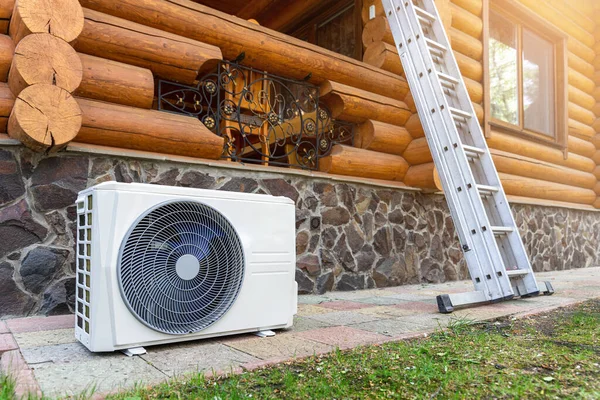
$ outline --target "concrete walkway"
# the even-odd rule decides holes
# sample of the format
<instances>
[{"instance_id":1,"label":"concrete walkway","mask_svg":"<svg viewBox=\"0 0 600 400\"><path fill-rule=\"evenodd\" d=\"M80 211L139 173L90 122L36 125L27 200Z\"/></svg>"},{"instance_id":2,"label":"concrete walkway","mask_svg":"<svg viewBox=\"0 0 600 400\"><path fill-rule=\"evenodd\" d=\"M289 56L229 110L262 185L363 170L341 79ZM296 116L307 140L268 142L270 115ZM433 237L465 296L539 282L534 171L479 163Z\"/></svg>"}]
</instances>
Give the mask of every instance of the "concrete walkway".
<instances>
[{"instance_id":1,"label":"concrete walkway","mask_svg":"<svg viewBox=\"0 0 600 400\"><path fill-rule=\"evenodd\" d=\"M299 297L298 313L293 329L278 332L275 337L262 339L252 335L243 335L171 345L148 347L146 356L127 357L120 353L106 354L93 354L73 339L73 316L38 317L0 321L0 366L17 379L19 393L34 391L52 397L77 394L94 387L98 394L132 387L136 384L152 384L189 373L204 371L240 372L298 357L332 351L335 347L346 348L422 336L457 319L485 320L509 315L524 316L575 303L600 296L600 268L583 269L537 274L538 280L550 280L556 291L555 295L518 300L457 311L450 315L438 314L434 296L439 294L472 290L472 282L454 282L432 285L418 285L349 292L334 292L319 296L308 295Z\"/></svg>"}]
</instances>

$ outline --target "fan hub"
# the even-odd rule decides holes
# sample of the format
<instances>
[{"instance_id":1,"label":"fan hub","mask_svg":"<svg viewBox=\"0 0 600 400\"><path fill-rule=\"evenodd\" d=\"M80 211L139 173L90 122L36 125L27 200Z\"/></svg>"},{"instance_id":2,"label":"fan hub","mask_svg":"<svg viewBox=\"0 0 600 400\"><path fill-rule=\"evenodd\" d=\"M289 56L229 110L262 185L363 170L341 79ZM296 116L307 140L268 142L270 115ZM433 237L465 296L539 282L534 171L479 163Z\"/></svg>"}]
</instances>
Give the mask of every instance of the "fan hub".
<instances>
[{"instance_id":1,"label":"fan hub","mask_svg":"<svg viewBox=\"0 0 600 400\"><path fill-rule=\"evenodd\" d=\"M184 280L191 280L195 278L198 274L200 269L200 265L198 259L194 255L190 254L186 254L178 258L175 265L176 272L179 277Z\"/></svg>"}]
</instances>

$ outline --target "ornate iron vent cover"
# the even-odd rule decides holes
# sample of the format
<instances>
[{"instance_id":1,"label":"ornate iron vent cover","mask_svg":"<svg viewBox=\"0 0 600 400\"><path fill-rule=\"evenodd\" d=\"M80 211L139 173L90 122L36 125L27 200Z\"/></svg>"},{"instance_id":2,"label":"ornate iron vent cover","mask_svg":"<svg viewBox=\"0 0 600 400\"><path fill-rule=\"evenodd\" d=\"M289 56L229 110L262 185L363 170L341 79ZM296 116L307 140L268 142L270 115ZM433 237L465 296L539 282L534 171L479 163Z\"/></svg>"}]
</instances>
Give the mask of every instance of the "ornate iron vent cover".
<instances>
[{"instance_id":1,"label":"ornate iron vent cover","mask_svg":"<svg viewBox=\"0 0 600 400\"><path fill-rule=\"evenodd\" d=\"M337 143L352 144L354 136L354 125L345 122L333 120L328 109L319 102L319 88L306 82L287 79L235 63L222 61L215 72L207 75L194 87L167 81L159 81L158 90L159 110L181 113L198 117L207 128L226 139L223 157L235 161L318 170L319 159L329 154L332 146Z\"/></svg>"},{"instance_id":2,"label":"ornate iron vent cover","mask_svg":"<svg viewBox=\"0 0 600 400\"><path fill-rule=\"evenodd\" d=\"M145 213L130 230L121 246L118 265L118 280L123 298L131 311L142 323L155 330L171 334L185 334L202 330L216 322L230 309L240 290L244 274L244 257L241 242L231 223L219 212L205 204L189 201L174 201L157 206Z\"/></svg>"}]
</instances>

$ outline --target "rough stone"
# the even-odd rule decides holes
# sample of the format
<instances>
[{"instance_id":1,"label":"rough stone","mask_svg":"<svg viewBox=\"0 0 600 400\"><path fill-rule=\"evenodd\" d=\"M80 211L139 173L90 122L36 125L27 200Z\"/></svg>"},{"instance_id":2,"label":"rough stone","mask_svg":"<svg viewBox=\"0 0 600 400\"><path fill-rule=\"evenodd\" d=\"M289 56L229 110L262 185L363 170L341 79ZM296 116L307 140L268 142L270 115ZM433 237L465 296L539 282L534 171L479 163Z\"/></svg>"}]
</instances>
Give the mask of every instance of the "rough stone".
<instances>
[{"instance_id":1,"label":"rough stone","mask_svg":"<svg viewBox=\"0 0 600 400\"><path fill-rule=\"evenodd\" d=\"M298 285L298 294L308 294L313 293L315 285L313 281L300 269L296 269L295 278Z\"/></svg>"},{"instance_id":2,"label":"rough stone","mask_svg":"<svg viewBox=\"0 0 600 400\"><path fill-rule=\"evenodd\" d=\"M343 225L349 222L350 218L350 214L349 214L348 210L342 207L332 208L327 210L322 213L322 223L326 225L331 225L338 226Z\"/></svg>"},{"instance_id":3,"label":"rough stone","mask_svg":"<svg viewBox=\"0 0 600 400\"><path fill-rule=\"evenodd\" d=\"M75 202L78 192L84 189L87 185L88 157L76 156L78 157L52 157L41 160L35 169L31 178L31 192L37 209L41 211L48 211L63 208L73 204Z\"/></svg>"},{"instance_id":4,"label":"rough stone","mask_svg":"<svg viewBox=\"0 0 600 400\"><path fill-rule=\"evenodd\" d=\"M162 173L152 180L151 183L160 185L171 186L175 186L177 181L177 177L179 176L179 170L175 168L172 168Z\"/></svg>"},{"instance_id":5,"label":"rough stone","mask_svg":"<svg viewBox=\"0 0 600 400\"><path fill-rule=\"evenodd\" d=\"M306 231L300 231L296 236L296 255L300 255L304 253L307 249L309 242L309 233Z\"/></svg>"},{"instance_id":6,"label":"rough stone","mask_svg":"<svg viewBox=\"0 0 600 400\"><path fill-rule=\"evenodd\" d=\"M75 303L75 278L65 278L67 279L59 280L45 290L42 297L42 304L39 312L46 315L56 315L65 314L73 312L72 308Z\"/></svg>"},{"instance_id":7,"label":"rough stone","mask_svg":"<svg viewBox=\"0 0 600 400\"><path fill-rule=\"evenodd\" d=\"M315 194L319 195L320 203L325 206L332 207L337 206L337 193L335 187L328 183L315 182L313 186L313 190Z\"/></svg>"},{"instance_id":8,"label":"rough stone","mask_svg":"<svg viewBox=\"0 0 600 400\"><path fill-rule=\"evenodd\" d=\"M21 264L20 273L25 287L29 292L37 294L42 292L45 287L51 282L54 275L59 271L69 254L68 250L40 246L33 249L26 255Z\"/></svg>"},{"instance_id":9,"label":"rough stone","mask_svg":"<svg viewBox=\"0 0 600 400\"><path fill-rule=\"evenodd\" d=\"M388 218L389 222L393 224L402 224L404 221L404 213L400 210L395 210L390 213L389 212Z\"/></svg>"},{"instance_id":10,"label":"rough stone","mask_svg":"<svg viewBox=\"0 0 600 400\"><path fill-rule=\"evenodd\" d=\"M214 186L216 181L215 178L207 174L201 173L197 171L192 170L184 173L179 180L179 185L184 187L188 187L206 189L212 189Z\"/></svg>"},{"instance_id":11,"label":"rough stone","mask_svg":"<svg viewBox=\"0 0 600 400\"><path fill-rule=\"evenodd\" d=\"M22 316L27 315L33 306L34 303L31 297L19 289L13 278L14 270L13 266L7 262L2 262L0 265L0 318L11 316Z\"/></svg>"},{"instance_id":12,"label":"rough stone","mask_svg":"<svg viewBox=\"0 0 600 400\"><path fill-rule=\"evenodd\" d=\"M357 265L358 271L371 271L373 264L377 257L373 250L372 246L368 244L364 244L360 252L355 256Z\"/></svg>"},{"instance_id":13,"label":"rough stone","mask_svg":"<svg viewBox=\"0 0 600 400\"><path fill-rule=\"evenodd\" d=\"M0 149L0 206L17 199L25 193L25 187L19 169L19 167L13 153Z\"/></svg>"},{"instance_id":14,"label":"rough stone","mask_svg":"<svg viewBox=\"0 0 600 400\"><path fill-rule=\"evenodd\" d=\"M376 252L381 255L385 257L389 255L392 249L392 239L389 228L385 227L375 233L373 242L373 246Z\"/></svg>"},{"instance_id":15,"label":"rough stone","mask_svg":"<svg viewBox=\"0 0 600 400\"><path fill-rule=\"evenodd\" d=\"M296 267L305 271L312 276L318 276L321 270L321 266L319 260L319 258L315 255L307 255L298 260L297 259Z\"/></svg>"},{"instance_id":16,"label":"rough stone","mask_svg":"<svg viewBox=\"0 0 600 400\"><path fill-rule=\"evenodd\" d=\"M0 258L11 252L42 241L46 238L47 233L47 229L33 219L25 198L15 204L0 209L0 247Z\"/></svg>"},{"instance_id":17,"label":"rough stone","mask_svg":"<svg viewBox=\"0 0 600 400\"><path fill-rule=\"evenodd\" d=\"M372 276L375 282L377 287L384 287L396 285L400 284L402 280L402 272L406 270L406 266L402 265L403 261L404 260L400 259L389 258L381 261L375 269Z\"/></svg>"},{"instance_id":18,"label":"rough stone","mask_svg":"<svg viewBox=\"0 0 600 400\"><path fill-rule=\"evenodd\" d=\"M317 278L316 287L316 294L322 294L333 289L334 280L334 276L333 272L330 271L322 275Z\"/></svg>"},{"instance_id":19,"label":"rough stone","mask_svg":"<svg viewBox=\"0 0 600 400\"><path fill-rule=\"evenodd\" d=\"M364 289L365 285L364 278L359 275L352 275L347 273L342 275L338 282L336 286L337 290L344 291L349 291L361 289Z\"/></svg>"},{"instance_id":20,"label":"rough stone","mask_svg":"<svg viewBox=\"0 0 600 400\"><path fill-rule=\"evenodd\" d=\"M219 188L219 190L239 192L250 193L254 192L258 187L258 183L253 179L241 177L232 178Z\"/></svg>"},{"instance_id":21,"label":"rough stone","mask_svg":"<svg viewBox=\"0 0 600 400\"><path fill-rule=\"evenodd\" d=\"M271 195L278 196L283 196L287 197L291 199L295 202L298 200L299 194L297 190L289 183L283 179L280 178L276 179L268 179L262 180L262 184L268 191Z\"/></svg>"},{"instance_id":22,"label":"rough stone","mask_svg":"<svg viewBox=\"0 0 600 400\"><path fill-rule=\"evenodd\" d=\"M359 251L363 247L365 240L361 234L357 229L354 224L348 224L344 230L346 234L348 244L351 250L355 253Z\"/></svg>"}]
</instances>

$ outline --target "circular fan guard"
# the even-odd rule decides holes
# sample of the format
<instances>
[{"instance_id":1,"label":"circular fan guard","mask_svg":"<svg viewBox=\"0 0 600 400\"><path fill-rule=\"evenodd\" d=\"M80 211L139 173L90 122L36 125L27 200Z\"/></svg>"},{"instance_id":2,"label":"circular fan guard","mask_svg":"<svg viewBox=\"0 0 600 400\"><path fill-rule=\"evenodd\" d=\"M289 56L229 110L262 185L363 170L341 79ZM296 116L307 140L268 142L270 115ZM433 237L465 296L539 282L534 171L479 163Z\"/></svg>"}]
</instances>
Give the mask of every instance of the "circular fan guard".
<instances>
[{"instance_id":1,"label":"circular fan guard","mask_svg":"<svg viewBox=\"0 0 600 400\"><path fill-rule=\"evenodd\" d=\"M128 307L139 320L150 328L169 334L185 334L199 331L213 324L225 314L234 302L240 290L244 273L244 257L240 240L233 226L221 213L204 204L191 201L174 201L159 205L145 213L130 230L121 246L117 274L122 295Z\"/></svg>"}]
</instances>

